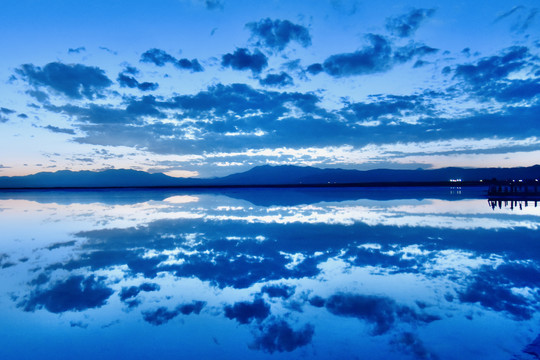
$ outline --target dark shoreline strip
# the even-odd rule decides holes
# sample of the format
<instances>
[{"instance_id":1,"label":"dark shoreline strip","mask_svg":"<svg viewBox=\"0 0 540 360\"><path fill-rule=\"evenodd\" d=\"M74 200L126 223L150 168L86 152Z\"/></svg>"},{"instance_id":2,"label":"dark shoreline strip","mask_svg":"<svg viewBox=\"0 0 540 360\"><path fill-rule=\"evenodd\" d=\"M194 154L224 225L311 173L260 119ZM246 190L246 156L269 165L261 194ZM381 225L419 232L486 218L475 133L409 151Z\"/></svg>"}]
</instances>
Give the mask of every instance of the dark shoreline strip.
<instances>
[{"instance_id":1,"label":"dark shoreline strip","mask_svg":"<svg viewBox=\"0 0 540 360\"><path fill-rule=\"evenodd\" d=\"M0 190L72 190L95 189L210 189L233 188L325 188L350 188L357 187L361 188L378 187L450 187L454 188L463 187L470 187L485 186L485 183L477 181L471 181L455 182L441 181L439 182L383 182L379 183L375 182L363 183L333 183L311 184L264 184L226 185L185 185L163 186L96 186L92 187L84 186L79 187L75 186L41 187L0 187Z\"/></svg>"}]
</instances>

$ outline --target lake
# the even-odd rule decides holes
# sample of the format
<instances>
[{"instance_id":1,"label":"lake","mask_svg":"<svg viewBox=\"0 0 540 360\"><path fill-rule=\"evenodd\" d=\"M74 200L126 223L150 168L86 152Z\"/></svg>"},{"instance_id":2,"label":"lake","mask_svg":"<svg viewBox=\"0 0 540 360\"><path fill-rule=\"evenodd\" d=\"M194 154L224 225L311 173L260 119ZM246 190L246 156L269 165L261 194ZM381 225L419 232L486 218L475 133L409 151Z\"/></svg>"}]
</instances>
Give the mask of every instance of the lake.
<instances>
[{"instance_id":1,"label":"lake","mask_svg":"<svg viewBox=\"0 0 540 360\"><path fill-rule=\"evenodd\" d=\"M209 358L292 359L538 359L540 355L540 205L533 202L488 202L484 188L369 188L313 189L30 191L0 192L0 225L2 229L0 255L0 359L204 359Z\"/></svg>"}]
</instances>

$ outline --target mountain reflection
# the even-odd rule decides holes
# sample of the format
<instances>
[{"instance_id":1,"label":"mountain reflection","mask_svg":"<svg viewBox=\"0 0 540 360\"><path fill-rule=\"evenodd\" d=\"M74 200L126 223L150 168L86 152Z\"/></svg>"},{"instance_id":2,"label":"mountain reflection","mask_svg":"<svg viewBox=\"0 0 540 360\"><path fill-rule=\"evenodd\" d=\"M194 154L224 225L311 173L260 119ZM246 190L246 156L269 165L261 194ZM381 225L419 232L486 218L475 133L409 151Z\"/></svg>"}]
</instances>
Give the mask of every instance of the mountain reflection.
<instances>
[{"instance_id":1,"label":"mountain reflection","mask_svg":"<svg viewBox=\"0 0 540 360\"><path fill-rule=\"evenodd\" d=\"M286 200L280 190L249 190L245 193L198 193L152 192L150 199L142 195L141 202L123 202L124 194L111 194L109 203L101 193L94 199L88 194L71 194L72 199L83 197L85 201L53 201L58 194L40 195L37 203L28 194L0 200L6 239L0 258L2 286L2 312L11 314L0 328L39 329L45 322L64 338L76 340L80 331L90 330L109 346L119 346L134 329L160 336L161 353L154 349L151 356L175 359L178 344L167 333L191 341L182 343L188 358L224 354L230 357L285 356L323 358L345 357L451 359L463 358L490 359L527 356L521 351L537 337L540 296L540 245L538 238L540 211L531 206L518 213L508 209L496 212L482 198L473 196L426 198L420 189L411 190L405 198L381 194L366 199L353 192L321 193L311 189ZM126 352L150 356L150 339L142 339ZM61 342L54 337L48 345L51 359ZM3 358L16 358L15 353L6 348L0 351ZM477 328L487 329L480 342ZM466 350L459 355L453 351L457 345ZM17 338L21 345L29 340Z\"/></svg>"}]
</instances>

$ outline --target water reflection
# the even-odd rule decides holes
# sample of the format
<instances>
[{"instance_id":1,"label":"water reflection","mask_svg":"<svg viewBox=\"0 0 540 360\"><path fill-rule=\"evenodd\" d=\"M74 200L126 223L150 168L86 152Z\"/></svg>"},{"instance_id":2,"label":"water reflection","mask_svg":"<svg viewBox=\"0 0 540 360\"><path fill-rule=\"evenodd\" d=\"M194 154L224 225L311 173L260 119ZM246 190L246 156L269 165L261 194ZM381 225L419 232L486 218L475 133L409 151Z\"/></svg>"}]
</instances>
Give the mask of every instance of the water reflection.
<instances>
[{"instance_id":1,"label":"water reflection","mask_svg":"<svg viewBox=\"0 0 540 360\"><path fill-rule=\"evenodd\" d=\"M529 199L525 198L520 200L512 199L511 200L505 199L489 199L488 202L490 207L494 210L497 208L502 209L503 207L512 210L516 209L522 210L530 206L538 207L539 200L533 199Z\"/></svg>"},{"instance_id":2,"label":"water reflection","mask_svg":"<svg viewBox=\"0 0 540 360\"><path fill-rule=\"evenodd\" d=\"M261 190L256 189L190 193L173 191L123 192L15 193L0 195L4 247L0 253L1 311L7 316L0 327L3 336L0 357L7 359L32 358L38 350L45 358L178 358L213 357L294 358L502 359L531 357L538 331L540 288L539 208L524 206L517 212L502 206L494 213L491 199L487 205L480 191L463 189L460 194L441 193L439 189L376 189L365 196L366 190Z\"/></svg>"}]
</instances>

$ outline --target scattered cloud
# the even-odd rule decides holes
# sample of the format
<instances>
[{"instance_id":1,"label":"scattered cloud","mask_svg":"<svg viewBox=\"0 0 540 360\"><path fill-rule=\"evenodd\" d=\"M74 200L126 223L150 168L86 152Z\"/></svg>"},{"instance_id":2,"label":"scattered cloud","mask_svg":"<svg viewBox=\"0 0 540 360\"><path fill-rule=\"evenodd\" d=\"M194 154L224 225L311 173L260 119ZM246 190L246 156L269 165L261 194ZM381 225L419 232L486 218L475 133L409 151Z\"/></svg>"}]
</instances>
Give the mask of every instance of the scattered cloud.
<instances>
[{"instance_id":1,"label":"scattered cloud","mask_svg":"<svg viewBox=\"0 0 540 360\"><path fill-rule=\"evenodd\" d=\"M406 46L398 47L394 49L392 44L389 39L381 35L369 34L366 37L370 45L364 46L361 50L351 53L336 54L329 57L321 64L316 63L311 65L307 68L307 72L313 74L317 74L323 71L334 77L341 77L363 75L385 72L391 69L398 64L405 63L417 58L436 53L438 50L422 44L412 43Z\"/></svg>"},{"instance_id":2,"label":"scattered cloud","mask_svg":"<svg viewBox=\"0 0 540 360\"><path fill-rule=\"evenodd\" d=\"M316 64L309 65L306 69L306 71L313 75L319 74L320 73L324 71L322 64L318 63L314 63Z\"/></svg>"},{"instance_id":3,"label":"scattered cloud","mask_svg":"<svg viewBox=\"0 0 540 360\"><path fill-rule=\"evenodd\" d=\"M497 22L503 19L508 17L517 12L525 9L525 7L521 5L517 6L514 6L512 9L505 12L498 16L494 21L495 22Z\"/></svg>"},{"instance_id":4,"label":"scattered cloud","mask_svg":"<svg viewBox=\"0 0 540 360\"><path fill-rule=\"evenodd\" d=\"M288 299L289 298L293 295L295 291L295 287L282 284L278 285L266 285L261 289L261 293L265 293L271 298L279 297L284 299Z\"/></svg>"},{"instance_id":5,"label":"scattered cloud","mask_svg":"<svg viewBox=\"0 0 540 360\"><path fill-rule=\"evenodd\" d=\"M430 322L441 319L439 317L430 315L416 313L414 310L406 306L399 305L392 299L385 297L370 295L339 293L332 296L326 300L325 305L326 309L335 315L349 317L355 317L364 320L373 325L373 335L381 335L387 332L394 326L397 320L409 322Z\"/></svg>"},{"instance_id":6,"label":"scattered cloud","mask_svg":"<svg viewBox=\"0 0 540 360\"><path fill-rule=\"evenodd\" d=\"M415 359L430 359L435 360L439 357L434 353L428 350L418 335L411 332L403 332L394 338L391 342L400 352L413 355Z\"/></svg>"},{"instance_id":7,"label":"scattered cloud","mask_svg":"<svg viewBox=\"0 0 540 360\"><path fill-rule=\"evenodd\" d=\"M25 64L16 70L17 75L18 74L37 90L38 88L43 87L64 95L72 99L93 99L102 96L102 91L111 85L112 81L106 76L104 71L97 67L92 67L81 64L65 64L58 62L54 62L46 65L42 68L31 64Z\"/></svg>"},{"instance_id":8,"label":"scattered cloud","mask_svg":"<svg viewBox=\"0 0 540 360\"><path fill-rule=\"evenodd\" d=\"M225 67L230 67L236 70L251 70L255 74L260 73L268 64L268 60L266 56L257 49L251 54L248 49L244 48L237 48L233 54L229 53L222 56L222 60L221 64Z\"/></svg>"},{"instance_id":9,"label":"scattered cloud","mask_svg":"<svg viewBox=\"0 0 540 360\"><path fill-rule=\"evenodd\" d=\"M270 314L270 306L264 302L265 301L259 298L254 300L253 302L238 302L233 305L226 305L224 308L226 318L237 320L240 324L246 324L251 322L254 320L260 322L267 318Z\"/></svg>"},{"instance_id":10,"label":"scattered cloud","mask_svg":"<svg viewBox=\"0 0 540 360\"><path fill-rule=\"evenodd\" d=\"M161 49L154 48L147 51L141 55L140 62L148 63L152 63L157 66L161 67L169 63L180 69L190 70L193 72L200 72L204 71L203 67L200 64L196 58L191 60L184 58L178 59Z\"/></svg>"},{"instance_id":11,"label":"scattered cloud","mask_svg":"<svg viewBox=\"0 0 540 360\"><path fill-rule=\"evenodd\" d=\"M144 311L142 314L145 321L153 325L162 325L179 315L179 312L175 310L170 311L165 307L160 307L155 310L151 311Z\"/></svg>"},{"instance_id":12,"label":"scattered cloud","mask_svg":"<svg viewBox=\"0 0 540 360\"><path fill-rule=\"evenodd\" d=\"M53 250L64 247L69 247L75 245L76 241L72 240L73 241L61 242L52 244L46 247L49 250Z\"/></svg>"},{"instance_id":13,"label":"scattered cloud","mask_svg":"<svg viewBox=\"0 0 540 360\"><path fill-rule=\"evenodd\" d=\"M8 254L4 253L0 253L0 268L3 269L11 267L16 265L15 263L9 260L10 256Z\"/></svg>"},{"instance_id":14,"label":"scattered cloud","mask_svg":"<svg viewBox=\"0 0 540 360\"><path fill-rule=\"evenodd\" d=\"M68 53L71 54L75 53L78 54L82 52L85 52L86 50L87 49L83 46L84 47L70 48L68 49Z\"/></svg>"},{"instance_id":15,"label":"scattered cloud","mask_svg":"<svg viewBox=\"0 0 540 360\"><path fill-rule=\"evenodd\" d=\"M480 86L485 83L488 83L506 78L511 73L520 70L529 63L525 60L530 56L528 49L522 46L515 46L508 49L507 48L503 54L489 57L482 59L475 64L458 65L454 71L456 77L463 79L473 86Z\"/></svg>"},{"instance_id":16,"label":"scattered cloud","mask_svg":"<svg viewBox=\"0 0 540 360\"><path fill-rule=\"evenodd\" d=\"M181 314L186 315L194 314L198 315L206 304L206 302L200 301L194 301L194 302L177 306L174 310L169 310L165 307L160 307L155 310L142 312L143 318L146 322L156 326L165 324L172 319Z\"/></svg>"},{"instance_id":17,"label":"scattered cloud","mask_svg":"<svg viewBox=\"0 0 540 360\"><path fill-rule=\"evenodd\" d=\"M288 74L284 72L282 72L278 74L268 74L265 78L261 78L259 81L260 84L264 86L268 86L283 87L293 85L293 81L292 77Z\"/></svg>"},{"instance_id":18,"label":"scattered cloud","mask_svg":"<svg viewBox=\"0 0 540 360\"><path fill-rule=\"evenodd\" d=\"M156 83L146 82L141 83L132 76L128 75L131 73L124 71L118 75L117 81L122 87L137 88L142 91L149 91L156 90L160 86Z\"/></svg>"},{"instance_id":19,"label":"scattered cloud","mask_svg":"<svg viewBox=\"0 0 540 360\"><path fill-rule=\"evenodd\" d=\"M272 319L265 322L258 327L254 342L252 343L250 347L257 350L261 350L268 353L281 352L291 352L310 343L314 334L314 326L310 324L306 324L300 330L294 330L286 321L279 319Z\"/></svg>"},{"instance_id":20,"label":"scattered cloud","mask_svg":"<svg viewBox=\"0 0 540 360\"><path fill-rule=\"evenodd\" d=\"M109 48L102 46L100 46L99 49L107 52L113 55L117 55L118 53L116 51L112 50Z\"/></svg>"},{"instance_id":21,"label":"scattered cloud","mask_svg":"<svg viewBox=\"0 0 540 360\"><path fill-rule=\"evenodd\" d=\"M257 46L262 46L274 50L281 51L292 41L299 43L301 46L306 47L311 45L311 37L308 29L300 25L294 24L287 20L271 20L269 17L256 22L251 22L245 25L252 32L252 37L258 39Z\"/></svg>"},{"instance_id":22,"label":"scattered cloud","mask_svg":"<svg viewBox=\"0 0 540 360\"><path fill-rule=\"evenodd\" d=\"M532 318L534 314L538 309L536 300L518 292L511 291L513 288L534 287L540 286L540 271L535 265L523 263L508 263L495 268L485 265L470 280L469 284L462 290L458 291L460 301L470 303L478 303L483 307L499 312L503 312L518 320L527 320Z\"/></svg>"},{"instance_id":23,"label":"scattered cloud","mask_svg":"<svg viewBox=\"0 0 540 360\"><path fill-rule=\"evenodd\" d=\"M131 308L139 305L141 303L136 299L137 295L141 292L145 292L160 291L160 286L155 283L149 283L145 282L138 286L123 287L119 294L120 300Z\"/></svg>"},{"instance_id":24,"label":"scattered cloud","mask_svg":"<svg viewBox=\"0 0 540 360\"><path fill-rule=\"evenodd\" d=\"M357 13L359 5L359 1L357 0L331 0L331 3L334 10L344 13L349 16L351 16Z\"/></svg>"},{"instance_id":25,"label":"scattered cloud","mask_svg":"<svg viewBox=\"0 0 540 360\"><path fill-rule=\"evenodd\" d=\"M386 22L386 28L393 34L401 38L413 36L414 34L426 19L431 17L435 14L435 9L414 9L405 14L400 16L388 18Z\"/></svg>"},{"instance_id":26,"label":"scattered cloud","mask_svg":"<svg viewBox=\"0 0 540 360\"><path fill-rule=\"evenodd\" d=\"M455 79L462 80L463 84L468 92L476 96L486 99L496 99L501 102L518 102L536 97L540 92L540 78L537 76L530 76L526 78L521 78L513 75L530 71L534 68L534 64L538 65L538 61L536 57L532 56L528 48L524 46L513 46L504 50L498 55L482 58L474 63L460 64L453 69L449 68L445 69L445 73L453 73Z\"/></svg>"},{"instance_id":27,"label":"scattered cloud","mask_svg":"<svg viewBox=\"0 0 540 360\"><path fill-rule=\"evenodd\" d=\"M43 128L55 133L60 133L74 135L75 133L76 132L72 129L66 128L62 128L50 125L48 125L44 127Z\"/></svg>"},{"instance_id":28,"label":"scattered cloud","mask_svg":"<svg viewBox=\"0 0 540 360\"><path fill-rule=\"evenodd\" d=\"M224 4L222 0L201 0L203 1L206 8L210 10L220 10L224 8Z\"/></svg>"},{"instance_id":29,"label":"scattered cloud","mask_svg":"<svg viewBox=\"0 0 540 360\"><path fill-rule=\"evenodd\" d=\"M89 323L85 323L81 321L70 321L70 326L73 327L77 327L83 329L89 328L88 327Z\"/></svg>"},{"instance_id":30,"label":"scattered cloud","mask_svg":"<svg viewBox=\"0 0 540 360\"><path fill-rule=\"evenodd\" d=\"M103 282L104 278L91 275L87 277L81 276L72 276L65 280L57 282L49 288L43 289L39 289L33 292L18 305L25 311L34 311L43 307L53 313L60 313L68 311L83 311L90 308L95 308L103 306L108 298L113 294L113 290L107 287Z\"/></svg>"},{"instance_id":31,"label":"scattered cloud","mask_svg":"<svg viewBox=\"0 0 540 360\"><path fill-rule=\"evenodd\" d=\"M517 33L522 33L529 29L529 28L534 22L540 10L536 8L529 9L522 5L518 5L507 11L498 16L493 22L496 23L505 19L509 18L513 19L511 30Z\"/></svg>"},{"instance_id":32,"label":"scattered cloud","mask_svg":"<svg viewBox=\"0 0 540 360\"><path fill-rule=\"evenodd\" d=\"M14 110L2 107L0 107L0 113L7 115L10 115L15 113L16 111Z\"/></svg>"}]
</instances>

